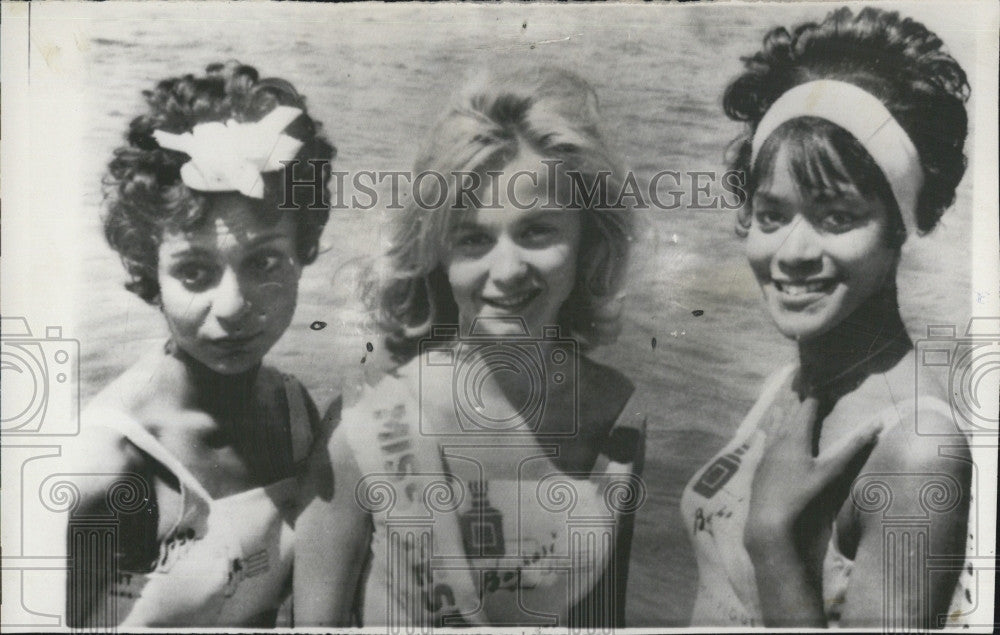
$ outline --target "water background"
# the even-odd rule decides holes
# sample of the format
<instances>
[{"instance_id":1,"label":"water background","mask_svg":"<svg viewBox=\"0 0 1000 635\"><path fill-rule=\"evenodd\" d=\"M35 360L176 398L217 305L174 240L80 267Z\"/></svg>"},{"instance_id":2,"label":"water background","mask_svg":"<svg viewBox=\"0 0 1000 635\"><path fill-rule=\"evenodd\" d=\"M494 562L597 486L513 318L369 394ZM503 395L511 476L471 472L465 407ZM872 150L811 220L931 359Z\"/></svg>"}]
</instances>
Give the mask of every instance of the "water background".
<instances>
[{"instance_id":1,"label":"water background","mask_svg":"<svg viewBox=\"0 0 1000 635\"><path fill-rule=\"evenodd\" d=\"M170 75L200 71L209 63L234 58L295 83L339 150L336 170L408 170L424 134L463 78L480 64L506 59L563 65L590 79L599 94L608 136L643 182L661 169L723 171L723 151L739 127L725 118L719 105L724 86L740 69L739 56L755 51L768 27L821 18L827 9L814 6L701 7L595 6L344 6L283 5L280 11L217 14L163 6L129 9L95 7L96 20L87 25L87 90L78 97L89 118L80 177L88 186L78 209L81 218L79 277L66 285L81 310L70 331L81 339L84 401L136 359L142 349L163 341L165 330L157 312L123 289L123 269L101 236L99 182L103 167L141 103L140 91ZM652 397L645 476L650 497L638 517L627 602L629 626L686 625L695 592L696 568L678 509L679 494L694 471L725 443L751 405L764 377L795 353L770 324L733 231L733 211L682 209L649 213L643 256L632 278L624 331L617 345L597 351L595 357L619 368ZM358 385L365 369L381 362L380 351L366 352L366 342L377 342L359 306L353 281L361 263L381 245L384 217L373 211L334 211L323 238L325 253L303 273L296 320L268 358L274 365L297 374L322 408L340 391ZM920 265L901 273L922 283L908 292L907 320L911 325L943 320L962 323L968 313L970 187L967 180ZM322 331L309 329L316 320L328 324ZM957 52L962 46L941 34Z\"/></svg>"}]
</instances>

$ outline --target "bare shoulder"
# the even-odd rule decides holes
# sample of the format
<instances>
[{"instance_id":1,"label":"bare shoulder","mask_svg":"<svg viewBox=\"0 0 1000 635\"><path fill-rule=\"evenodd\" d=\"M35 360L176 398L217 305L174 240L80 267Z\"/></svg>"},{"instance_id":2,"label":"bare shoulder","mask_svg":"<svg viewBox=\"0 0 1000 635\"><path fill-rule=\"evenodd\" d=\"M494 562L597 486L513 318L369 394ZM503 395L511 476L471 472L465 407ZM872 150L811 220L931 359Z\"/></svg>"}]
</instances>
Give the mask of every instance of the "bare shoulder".
<instances>
[{"instance_id":1,"label":"bare shoulder","mask_svg":"<svg viewBox=\"0 0 1000 635\"><path fill-rule=\"evenodd\" d=\"M147 458L118 430L105 424L115 417L131 417L125 412L104 408L86 410L81 415L81 433L63 447L64 470L80 496L76 512L86 515L105 513L109 493L119 486L124 484L131 490L149 495L152 487L145 475L148 471Z\"/></svg>"},{"instance_id":2,"label":"bare shoulder","mask_svg":"<svg viewBox=\"0 0 1000 635\"><path fill-rule=\"evenodd\" d=\"M938 529L931 533L934 551L962 554L971 493L973 465L968 445L961 435L942 436L949 431L955 432L954 425L943 412L911 410L899 414L899 421L884 429L852 486L851 516L857 521L859 534L881 535L884 529L884 519L889 516L927 519ZM849 530L843 535L849 537L856 534ZM916 425L916 416L920 416L920 426Z\"/></svg>"},{"instance_id":3,"label":"bare shoulder","mask_svg":"<svg viewBox=\"0 0 1000 635\"><path fill-rule=\"evenodd\" d=\"M145 476L149 471L148 459L127 437L119 424L134 425L148 430L144 415L159 394L157 378L157 354L152 350L95 395L80 415L80 433L64 446L64 466L79 491L81 511L105 505L107 491L119 483L141 479L147 490L151 487Z\"/></svg>"},{"instance_id":4,"label":"bare shoulder","mask_svg":"<svg viewBox=\"0 0 1000 635\"><path fill-rule=\"evenodd\" d=\"M934 517L958 524L966 519L973 466L969 447L964 437L958 431L952 418L935 395L917 394L914 399L880 411L885 427L859 475L858 487L877 482L890 493L887 503L892 505L892 513L926 516L930 511L935 511ZM874 514L863 514L869 522L880 523L884 509ZM922 398L926 398L927 406L923 405Z\"/></svg>"},{"instance_id":5,"label":"bare shoulder","mask_svg":"<svg viewBox=\"0 0 1000 635\"><path fill-rule=\"evenodd\" d=\"M870 462L892 469L911 470L934 468L949 471L962 470L957 466L971 463L971 454L965 438L955 420L955 415L949 403L947 394L937 385L915 372L914 352L910 351L891 371L871 377L861 389L876 394L869 400L879 413L886 427L873 452Z\"/></svg>"},{"instance_id":6,"label":"bare shoulder","mask_svg":"<svg viewBox=\"0 0 1000 635\"><path fill-rule=\"evenodd\" d=\"M865 466L865 471L918 472L934 469L950 471L961 471L960 464L970 461L970 453L965 438L956 424L945 393L936 385L923 379L915 370L914 352L910 351L891 370L870 376L854 391L840 400L832 413L835 420L842 423L845 431L856 428L858 423L877 416L885 427Z\"/></svg>"},{"instance_id":7,"label":"bare shoulder","mask_svg":"<svg viewBox=\"0 0 1000 635\"><path fill-rule=\"evenodd\" d=\"M972 469L971 455L965 438L958 432L947 404L936 387L923 384L914 372L913 358L906 355L896 367L885 373L870 376L859 388L838 403L833 413L841 438L877 416L884 426L874 446L866 456L850 486L855 505L846 506L850 520L840 527L842 544L849 554L866 530L881 534L885 514L925 518L932 511L935 522L946 522L951 529L935 534L938 539L952 541L965 532L957 528L966 520Z\"/></svg>"},{"instance_id":8,"label":"bare shoulder","mask_svg":"<svg viewBox=\"0 0 1000 635\"><path fill-rule=\"evenodd\" d=\"M392 421L400 425L416 425L418 415L413 409L418 402L422 408L430 408L436 405L433 399L418 400L421 378L417 377L416 363L412 361L393 372L383 375L372 385L366 386L348 400L337 398L331 404L324 419L327 423L328 439L328 453L334 457L348 458L345 453L350 453L351 440L360 445L376 442L379 421ZM429 390L425 387L424 392L430 397L437 397L442 390ZM431 382L425 377L421 379L425 385Z\"/></svg>"},{"instance_id":9,"label":"bare shoulder","mask_svg":"<svg viewBox=\"0 0 1000 635\"><path fill-rule=\"evenodd\" d=\"M171 393L171 384L164 360L162 345L150 346L139 359L101 389L90 401L86 411L118 412L132 417L140 422L145 419L143 413L168 401Z\"/></svg>"},{"instance_id":10,"label":"bare shoulder","mask_svg":"<svg viewBox=\"0 0 1000 635\"><path fill-rule=\"evenodd\" d=\"M886 426L877 443L868 462L869 469L893 473L945 473L966 480L971 470L971 452L965 439L959 432L952 418L940 409L921 409L919 399L913 406L888 412Z\"/></svg>"}]
</instances>

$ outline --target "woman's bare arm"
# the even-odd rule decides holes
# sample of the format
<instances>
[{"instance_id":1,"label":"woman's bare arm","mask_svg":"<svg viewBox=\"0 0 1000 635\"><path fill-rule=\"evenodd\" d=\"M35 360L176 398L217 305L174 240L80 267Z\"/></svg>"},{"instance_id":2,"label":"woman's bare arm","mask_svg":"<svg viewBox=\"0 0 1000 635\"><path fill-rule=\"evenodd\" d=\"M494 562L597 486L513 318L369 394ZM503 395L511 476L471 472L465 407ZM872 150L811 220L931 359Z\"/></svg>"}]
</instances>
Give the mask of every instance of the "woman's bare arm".
<instances>
[{"instance_id":1,"label":"woman's bare arm","mask_svg":"<svg viewBox=\"0 0 1000 635\"><path fill-rule=\"evenodd\" d=\"M101 427L85 427L81 435L65 447L64 467L77 493L76 503L63 518L65 523L62 531L70 563L64 587L67 624L73 628L107 628L117 624L119 616L108 612L116 604L107 600L116 582L114 572L146 556L148 537L155 536L157 515L148 513L154 493L153 484L146 475L142 454L117 432ZM86 527L93 524L94 519L117 520L117 551L109 552L101 540L88 539ZM122 487L131 503L126 510L114 508L115 491ZM75 530L81 520L84 533L80 534Z\"/></svg>"},{"instance_id":2,"label":"woman's bare arm","mask_svg":"<svg viewBox=\"0 0 1000 635\"><path fill-rule=\"evenodd\" d=\"M294 609L296 626L328 625L333 626L352 626L351 617L363 567L368 553L372 529L370 516L355 500L355 488L363 475L340 427L329 434L329 443L318 443L310 462L302 489L303 509L296 526L296 551L294 573Z\"/></svg>"},{"instance_id":3,"label":"woman's bare arm","mask_svg":"<svg viewBox=\"0 0 1000 635\"><path fill-rule=\"evenodd\" d=\"M947 612L964 557L969 507L969 492L972 464L968 446L941 440L946 437L915 435L913 426L902 424L887 435L873 454L862 478L855 485L856 489L871 484L882 489L878 504L855 509L860 529L860 537L840 622L841 626L872 627L891 631L936 628L942 626L938 618ZM954 425L938 415L922 415L920 429L927 430L936 425L954 434ZM951 558L956 564L930 574L927 565L929 556ZM945 452L939 452L943 444L949 446ZM911 519L903 523L897 522L903 518Z\"/></svg>"}]
</instances>

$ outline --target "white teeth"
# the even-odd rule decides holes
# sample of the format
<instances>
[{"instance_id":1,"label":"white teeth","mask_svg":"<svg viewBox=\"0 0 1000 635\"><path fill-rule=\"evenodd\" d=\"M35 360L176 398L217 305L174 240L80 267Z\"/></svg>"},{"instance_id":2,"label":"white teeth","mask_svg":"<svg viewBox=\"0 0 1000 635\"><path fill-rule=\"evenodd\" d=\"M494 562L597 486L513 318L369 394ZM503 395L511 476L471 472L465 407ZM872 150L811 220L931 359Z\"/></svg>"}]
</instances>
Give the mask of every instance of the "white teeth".
<instances>
[{"instance_id":1,"label":"white teeth","mask_svg":"<svg viewBox=\"0 0 1000 635\"><path fill-rule=\"evenodd\" d=\"M789 295L794 296L810 293L816 293L825 291L831 282L823 280L805 283L797 283L781 282L775 281L775 285L780 291Z\"/></svg>"}]
</instances>

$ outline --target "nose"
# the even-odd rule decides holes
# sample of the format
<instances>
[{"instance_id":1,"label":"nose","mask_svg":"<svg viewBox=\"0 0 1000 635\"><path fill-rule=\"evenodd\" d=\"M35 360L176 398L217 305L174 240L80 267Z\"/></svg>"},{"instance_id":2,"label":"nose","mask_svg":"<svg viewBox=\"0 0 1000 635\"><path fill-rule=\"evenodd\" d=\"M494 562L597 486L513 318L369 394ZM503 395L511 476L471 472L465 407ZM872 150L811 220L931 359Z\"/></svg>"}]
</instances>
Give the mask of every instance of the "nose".
<instances>
[{"instance_id":1,"label":"nose","mask_svg":"<svg viewBox=\"0 0 1000 635\"><path fill-rule=\"evenodd\" d=\"M789 225L785 235L775 255L775 262L780 272L789 275L798 276L807 275L819 270L822 266L822 250L819 243L819 237L812 224L799 215Z\"/></svg>"},{"instance_id":2,"label":"nose","mask_svg":"<svg viewBox=\"0 0 1000 635\"><path fill-rule=\"evenodd\" d=\"M489 268L490 278L495 284L502 286L518 282L526 275L528 268L520 247L507 236L502 236L497 242L490 254L490 264Z\"/></svg>"},{"instance_id":3,"label":"nose","mask_svg":"<svg viewBox=\"0 0 1000 635\"><path fill-rule=\"evenodd\" d=\"M250 308L250 303L247 299L236 273L232 268L226 268L215 291L212 306L212 312L222 326L229 332L239 331L242 323Z\"/></svg>"}]
</instances>

